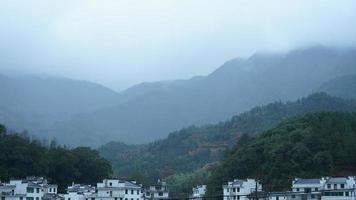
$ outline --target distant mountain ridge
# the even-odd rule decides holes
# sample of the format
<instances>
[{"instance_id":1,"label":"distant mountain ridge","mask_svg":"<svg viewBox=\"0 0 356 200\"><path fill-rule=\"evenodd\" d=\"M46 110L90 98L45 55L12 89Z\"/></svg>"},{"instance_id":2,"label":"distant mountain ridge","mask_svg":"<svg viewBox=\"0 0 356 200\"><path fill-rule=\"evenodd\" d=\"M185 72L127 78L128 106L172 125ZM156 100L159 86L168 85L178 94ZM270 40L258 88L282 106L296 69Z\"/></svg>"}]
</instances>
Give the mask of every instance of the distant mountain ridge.
<instances>
[{"instance_id":1,"label":"distant mountain ridge","mask_svg":"<svg viewBox=\"0 0 356 200\"><path fill-rule=\"evenodd\" d=\"M0 122L6 124L9 129L15 129L19 131L26 129L33 132L42 130L57 121L68 119L74 115L80 113L90 113L100 108L106 107L117 104L120 96L115 92L98 84L91 83L87 81L78 81L64 78L46 77L9 77L1 74L0 79L1 96L0 101Z\"/></svg>"},{"instance_id":2,"label":"distant mountain ridge","mask_svg":"<svg viewBox=\"0 0 356 200\"><path fill-rule=\"evenodd\" d=\"M334 49L317 46L315 47L295 50L285 54L257 54L248 59L234 59L226 63L208 76L185 80L142 84L129 89L121 94L124 96L130 93L136 96L130 100L119 105L99 110L95 113L74 118L70 120L60 122L51 127L50 132L54 135L61 133L64 143L69 141L73 144L83 143L96 145L115 140L136 144L149 142L160 138L164 138L168 132L193 124L199 125L221 121L256 106L279 100L285 101L294 100L312 93L317 88L326 82L338 77L350 74L356 74L356 49ZM73 134L84 133L86 135L77 135L76 141L72 139Z\"/></svg>"},{"instance_id":3,"label":"distant mountain ridge","mask_svg":"<svg viewBox=\"0 0 356 200\"><path fill-rule=\"evenodd\" d=\"M194 124L200 125L222 121L256 106L276 101L292 101L315 92L325 83L339 77L356 73L356 50L351 48L328 48L320 46L294 50L284 54L256 54L247 59L233 59L227 62L208 76L195 77L187 80L164 81L140 84L118 93L99 85L88 82L70 80L37 78L15 79L11 77L0 77L0 88L4 95L0 102L0 121L9 127L18 130L26 128L42 136L57 138L59 142L73 146L82 145L99 146L110 141L122 141L126 143L136 144L145 143L166 137L169 132Z\"/></svg>"},{"instance_id":4,"label":"distant mountain ridge","mask_svg":"<svg viewBox=\"0 0 356 200\"><path fill-rule=\"evenodd\" d=\"M323 84L323 85L316 89L316 91L323 92L325 92L332 95L337 96L348 99L356 99L356 74L350 74L352 75L348 75L336 78Z\"/></svg>"}]
</instances>

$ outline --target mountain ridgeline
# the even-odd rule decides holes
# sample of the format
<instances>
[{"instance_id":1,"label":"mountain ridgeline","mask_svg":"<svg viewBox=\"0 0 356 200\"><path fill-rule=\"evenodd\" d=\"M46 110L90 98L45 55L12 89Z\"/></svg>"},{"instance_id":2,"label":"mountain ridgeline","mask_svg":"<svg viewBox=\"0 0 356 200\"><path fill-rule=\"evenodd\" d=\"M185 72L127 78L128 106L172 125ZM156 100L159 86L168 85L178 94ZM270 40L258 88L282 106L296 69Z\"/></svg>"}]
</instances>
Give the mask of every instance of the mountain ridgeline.
<instances>
[{"instance_id":1,"label":"mountain ridgeline","mask_svg":"<svg viewBox=\"0 0 356 200\"><path fill-rule=\"evenodd\" d=\"M286 120L281 123L276 127L269 130L260 135L252 137L247 135L240 139L236 147L229 151L228 155L222 162L220 166L213 171L208 182L208 190L210 194L215 194L222 193L221 185L225 182L229 181L234 178L255 178L262 181L265 190L274 191L282 191L290 188L292 180L296 177L305 178L312 178L324 176L343 176L354 175L356 172L356 159L355 155L356 149L356 113L324 112L312 113Z\"/></svg>"},{"instance_id":2,"label":"mountain ridgeline","mask_svg":"<svg viewBox=\"0 0 356 200\"><path fill-rule=\"evenodd\" d=\"M193 172L197 170L204 170L211 171L219 160L224 157L224 152L229 148L233 147L240 138L245 134L253 136L276 126L283 120L310 112L335 111L345 112L356 111L356 100L345 100L337 97L333 97L323 93L317 93L293 102L281 103L283 102L277 102L254 108L249 111L233 117L231 120L212 125L200 126L202 127L192 126L172 133L165 139L160 140L144 145L127 145L120 142L111 142L99 148L100 154L106 159L111 161L115 173L119 175L128 175L124 178L145 178L141 181L153 182L159 178L177 177L181 174Z\"/></svg>"},{"instance_id":3,"label":"mountain ridgeline","mask_svg":"<svg viewBox=\"0 0 356 200\"><path fill-rule=\"evenodd\" d=\"M28 129L30 133L41 137L56 138L61 143L73 146L84 145L99 146L110 141L120 141L130 144L142 144L166 137L169 132L194 124L199 126L205 124L216 123L257 106L276 101L292 101L318 91L334 92L342 97L350 94L337 92L345 84L349 84L349 80L355 80L354 76L348 79L342 77L356 74L356 49L340 49L317 46L308 48L294 50L284 54L256 54L247 59L234 59L227 62L208 76L196 77L188 80L166 81L140 84L118 93L99 85L87 82L59 78L13 77L0 76L0 86L3 98L0 99L0 122L17 131ZM337 81L339 87L333 87L332 81Z\"/></svg>"}]
</instances>

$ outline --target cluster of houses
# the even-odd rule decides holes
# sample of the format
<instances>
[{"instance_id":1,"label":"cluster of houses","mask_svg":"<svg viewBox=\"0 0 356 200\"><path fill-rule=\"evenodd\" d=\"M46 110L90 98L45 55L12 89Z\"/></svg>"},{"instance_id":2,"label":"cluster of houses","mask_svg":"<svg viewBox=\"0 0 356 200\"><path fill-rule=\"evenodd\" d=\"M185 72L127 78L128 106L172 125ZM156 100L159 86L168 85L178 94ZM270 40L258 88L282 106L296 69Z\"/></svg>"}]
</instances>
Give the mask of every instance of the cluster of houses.
<instances>
[{"instance_id":1,"label":"cluster of houses","mask_svg":"<svg viewBox=\"0 0 356 200\"><path fill-rule=\"evenodd\" d=\"M249 179L243 180L239 179L229 182L223 186L223 200L254 200L258 199L263 200L356 200L355 191L356 193L356 177L349 177L325 177L318 179L301 179L297 178L293 180L292 187L290 191L277 192L264 192L261 184L253 179Z\"/></svg>"},{"instance_id":2,"label":"cluster of houses","mask_svg":"<svg viewBox=\"0 0 356 200\"><path fill-rule=\"evenodd\" d=\"M145 199L154 200L161 200L170 199L169 190L165 182L158 181L158 183L145 188L134 181L125 181L117 179L105 179L95 186L78 184L73 184L67 187L65 194L59 194L57 185L48 183L46 179L42 177L27 177L26 179L18 180L11 180L7 183L0 183L0 200L141 200ZM253 179L236 179L222 186L223 192L223 196L217 196L216 199L231 200L328 200L356 200L356 177L325 177L318 179L300 179L296 178L292 183L292 187L290 191L278 192L267 192L263 191L262 185L257 181ZM207 199L206 192L206 185L200 185L193 188L191 196L188 198L199 200Z\"/></svg>"},{"instance_id":3,"label":"cluster of houses","mask_svg":"<svg viewBox=\"0 0 356 200\"><path fill-rule=\"evenodd\" d=\"M158 181L158 183L147 188L143 188L143 186L133 181L124 181L117 179L104 179L102 182L98 183L96 187L90 185L74 184L67 187L65 194L58 194L58 186L54 184L49 184L45 178L41 177L27 177L26 179L20 180L11 180L7 183L0 183L0 196L1 200L144 200L142 199L161 200L168 199L169 197L168 189L166 183Z\"/></svg>"}]
</instances>

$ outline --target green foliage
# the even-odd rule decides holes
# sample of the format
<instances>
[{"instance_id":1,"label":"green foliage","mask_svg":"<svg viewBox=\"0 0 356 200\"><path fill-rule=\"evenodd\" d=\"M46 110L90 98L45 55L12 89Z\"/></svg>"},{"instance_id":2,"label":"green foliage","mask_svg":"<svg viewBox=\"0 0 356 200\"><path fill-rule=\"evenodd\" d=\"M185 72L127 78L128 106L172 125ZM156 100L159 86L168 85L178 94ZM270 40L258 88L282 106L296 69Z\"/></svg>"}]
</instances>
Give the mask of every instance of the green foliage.
<instances>
[{"instance_id":1,"label":"green foliage","mask_svg":"<svg viewBox=\"0 0 356 200\"><path fill-rule=\"evenodd\" d=\"M192 188L196 186L198 184L202 184L206 182L210 172L208 172L202 169L200 169L195 171L186 173L181 173L170 176L166 179L168 185L170 189L170 195L175 197L176 198L183 199L188 197L190 196L192 192Z\"/></svg>"},{"instance_id":2,"label":"green foliage","mask_svg":"<svg viewBox=\"0 0 356 200\"><path fill-rule=\"evenodd\" d=\"M228 156L212 174L209 180L208 191L211 193L221 192L221 185L229 180L236 178L255 178L260 179L265 186L265 190L278 190L290 188L291 180L295 177L309 178L329 175L348 175L356 173L356 158L354 154L356 151L355 140L356 142L356 113L320 112L322 113L307 114L301 117L286 120L280 124L275 128L271 129L260 135L256 136L252 136L242 144L237 144L235 148L230 151Z\"/></svg>"},{"instance_id":3,"label":"green foliage","mask_svg":"<svg viewBox=\"0 0 356 200\"><path fill-rule=\"evenodd\" d=\"M111 175L112 171L110 163L101 157L97 151L86 147L80 147L73 149L69 149L55 145L53 141L49 147L42 145L38 140L31 140L24 135L14 134L7 134L4 126L0 125L0 180L8 180L11 178L23 178L27 176L43 176L47 177L52 181L58 184L61 191L63 191L65 186L73 182L77 182L93 184L102 179Z\"/></svg>"},{"instance_id":4,"label":"green foliage","mask_svg":"<svg viewBox=\"0 0 356 200\"><path fill-rule=\"evenodd\" d=\"M169 178L171 180L176 178L176 174L180 175L185 174L180 179L186 178L187 183L191 181L189 174L202 168L208 164L220 161L225 155L225 151L233 147L232 151L239 147L249 144L251 137L248 135L255 135L276 126L283 120L287 118L311 112L326 111L356 111L356 102L352 100L342 100L344 99L329 96L324 93L317 93L297 101L284 103L280 102L272 103L265 106L257 107L249 111L234 117L231 120L213 125L209 125L198 127L194 126L188 127L176 132L171 133L167 138L144 145L129 145L119 142L111 142L99 148L100 154L105 158L111 161L116 175L125 178L134 178L140 180L144 183L152 183L159 179ZM324 163L331 163L333 162L327 153L321 153L315 156L315 162ZM293 135L293 140L297 140L302 137L302 133ZM178 187L177 193L181 193L185 191L184 187ZM305 148L301 146L295 151L305 152ZM288 149L290 144L284 144L283 148ZM214 170L214 165L208 169L208 171ZM235 144L239 141L238 145Z\"/></svg>"}]
</instances>

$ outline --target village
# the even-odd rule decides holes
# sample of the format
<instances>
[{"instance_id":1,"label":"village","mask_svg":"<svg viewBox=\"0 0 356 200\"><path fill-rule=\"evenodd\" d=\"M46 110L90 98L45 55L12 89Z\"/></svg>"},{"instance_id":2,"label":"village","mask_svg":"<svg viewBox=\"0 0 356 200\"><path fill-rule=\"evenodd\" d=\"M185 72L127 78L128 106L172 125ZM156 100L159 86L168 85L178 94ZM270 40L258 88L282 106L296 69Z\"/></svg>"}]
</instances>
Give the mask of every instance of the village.
<instances>
[{"instance_id":1,"label":"village","mask_svg":"<svg viewBox=\"0 0 356 200\"><path fill-rule=\"evenodd\" d=\"M116 179L105 179L95 186L82 184L77 184L73 183L67 187L66 191L63 195L58 192L58 185L50 183L43 177L28 177L25 179L12 179L6 183L0 182L0 194L1 200L142 200L146 199L155 200L178 199L169 195L169 186L164 181L158 181L157 184L146 187L134 181L128 181ZM324 177L317 179L303 179L295 178L289 191L271 192L264 191L262 185L254 179L236 179L227 183L222 186L223 195L207 196L207 185L200 185L192 188L192 192L188 199L195 199L199 200L208 199L239 200L255 200L259 199L264 200L356 200L355 191L356 177L349 177Z\"/></svg>"}]
</instances>

